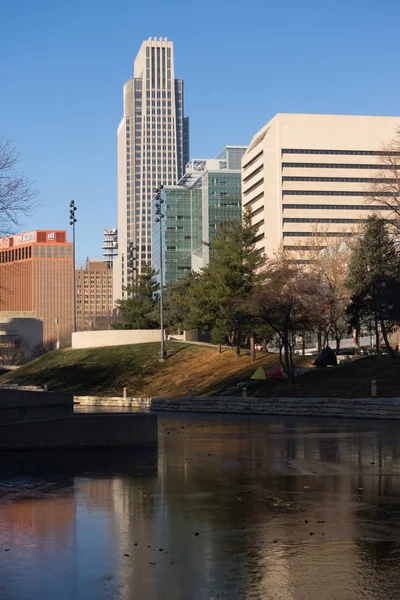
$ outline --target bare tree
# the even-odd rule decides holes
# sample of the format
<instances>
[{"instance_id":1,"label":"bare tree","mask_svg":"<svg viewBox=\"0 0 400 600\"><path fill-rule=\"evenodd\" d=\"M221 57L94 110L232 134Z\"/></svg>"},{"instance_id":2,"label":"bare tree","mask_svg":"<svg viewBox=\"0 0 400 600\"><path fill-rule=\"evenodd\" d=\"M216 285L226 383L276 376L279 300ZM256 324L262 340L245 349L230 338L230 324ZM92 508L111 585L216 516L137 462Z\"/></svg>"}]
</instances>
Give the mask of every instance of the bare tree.
<instances>
[{"instance_id":1,"label":"bare tree","mask_svg":"<svg viewBox=\"0 0 400 600\"><path fill-rule=\"evenodd\" d=\"M389 142L382 145L382 149L379 156L379 161L382 167L375 178L369 185L366 194L366 201L375 211L378 216L388 222L394 230L400 233L400 127L399 127L394 138Z\"/></svg>"},{"instance_id":2,"label":"bare tree","mask_svg":"<svg viewBox=\"0 0 400 600\"><path fill-rule=\"evenodd\" d=\"M0 237L6 237L16 233L22 216L28 214L33 208L37 193L32 187L32 183L18 168L19 156L11 142L0 136Z\"/></svg>"},{"instance_id":3,"label":"bare tree","mask_svg":"<svg viewBox=\"0 0 400 600\"><path fill-rule=\"evenodd\" d=\"M13 365L19 365L24 363L25 361L27 350L27 348L23 341L19 338L13 339L8 339L5 335L5 339L0 344L0 365L8 366Z\"/></svg>"},{"instance_id":4,"label":"bare tree","mask_svg":"<svg viewBox=\"0 0 400 600\"><path fill-rule=\"evenodd\" d=\"M323 346L327 346L330 333L334 336L336 343L336 350L340 350L340 343L342 336L348 331L348 319L347 310L350 300L350 292L347 286L348 268L354 237L348 235L349 231L343 232L343 236L331 237L327 231L315 230L315 234L307 240L307 255L304 261L306 270L314 275L318 284L315 290L316 298L319 304L318 327L323 337ZM304 252L299 245L299 256L305 258Z\"/></svg>"},{"instance_id":5,"label":"bare tree","mask_svg":"<svg viewBox=\"0 0 400 600\"><path fill-rule=\"evenodd\" d=\"M264 279L262 284L255 289L249 301L249 312L259 323L269 326L279 338L281 363L290 383L294 382L293 346L296 335L315 329L318 318L319 310L316 292L318 285L318 279L301 265L297 264L289 257L287 252L281 248L274 259L267 260L263 273Z\"/></svg>"}]
</instances>

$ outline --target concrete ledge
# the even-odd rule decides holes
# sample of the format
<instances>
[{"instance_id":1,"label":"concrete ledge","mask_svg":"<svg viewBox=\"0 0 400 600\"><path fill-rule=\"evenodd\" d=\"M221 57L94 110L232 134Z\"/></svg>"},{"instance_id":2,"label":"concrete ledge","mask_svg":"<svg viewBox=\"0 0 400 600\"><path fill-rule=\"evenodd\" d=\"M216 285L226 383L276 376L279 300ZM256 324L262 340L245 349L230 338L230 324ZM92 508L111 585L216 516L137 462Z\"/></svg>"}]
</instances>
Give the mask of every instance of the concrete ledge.
<instances>
[{"instance_id":1,"label":"concrete ledge","mask_svg":"<svg viewBox=\"0 0 400 600\"><path fill-rule=\"evenodd\" d=\"M73 414L73 398L72 394L66 393L27 389L2 388L0 391L0 423L6 423L24 421L40 420L46 417L52 418L69 416Z\"/></svg>"},{"instance_id":2,"label":"concrete ledge","mask_svg":"<svg viewBox=\"0 0 400 600\"><path fill-rule=\"evenodd\" d=\"M359 398L355 399L325 398L260 398L233 396L218 396L214 397L198 397L174 399L151 398L151 411L202 412L252 414L298 416L319 416L349 418L389 419L400 419L400 398Z\"/></svg>"},{"instance_id":3,"label":"concrete ledge","mask_svg":"<svg viewBox=\"0 0 400 600\"><path fill-rule=\"evenodd\" d=\"M84 407L94 406L110 408L115 407L125 407L143 409L150 409L150 398L134 397L112 397L90 396L74 396L74 402L79 404L79 406Z\"/></svg>"},{"instance_id":4,"label":"concrete ledge","mask_svg":"<svg viewBox=\"0 0 400 600\"><path fill-rule=\"evenodd\" d=\"M157 415L148 413L116 414L106 414L91 414L18 423L11 423L0 425L0 450L76 449L95 448L147 447L156 447L158 442L158 420Z\"/></svg>"},{"instance_id":5,"label":"concrete ledge","mask_svg":"<svg viewBox=\"0 0 400 600\"><path fill-rule=\"evenodd\" d=\"M155 342L160 342L161 330L104 330L102 331L85 331L72 333L72 348L77 349L112 346L128 345Z\"/></svg>"}]
</instances>

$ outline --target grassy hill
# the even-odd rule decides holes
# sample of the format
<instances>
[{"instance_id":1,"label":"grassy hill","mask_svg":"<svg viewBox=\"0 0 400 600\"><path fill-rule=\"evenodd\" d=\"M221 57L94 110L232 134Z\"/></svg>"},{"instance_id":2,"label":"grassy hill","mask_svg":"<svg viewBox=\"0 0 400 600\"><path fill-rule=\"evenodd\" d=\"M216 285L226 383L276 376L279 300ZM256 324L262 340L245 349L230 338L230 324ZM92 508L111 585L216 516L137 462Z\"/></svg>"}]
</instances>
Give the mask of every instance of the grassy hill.
<instances>
[{"instance_id":1,"label":"grassy hill","mask_svg":"<svg viewBox=\"0 0 400 600\"><path fill-rule=\"evenodd\" d=\"M290 386L285 382L266 381L257 383L256 387L251 388L251 395L258 397L283 396L301 397L352 398L360 398L371 397L371 380L375 379L378 387L378 396L385 397L400 397L400 359L392 360L388 357L365 356L367 357L358 357L350 362L334 368L313 369L300 377L294 385Z\"/></svg>"},{"instance_id":2,"label":"grassy hill","mask_svg":"<svg viewBox=\"0 0 400 600\"><path fill-rule=\"evenodd\" d=\"M22 385L47 385L50 390L62 390L84 395L121 396L123 388L127 387L127 394L134 396L159 396L172 397L185 394L190 386L194 394L213 394L225 389L234 382L246 380L261 365L269 369L276 360L276 355L261 355L255 363L251 363L249 355L244 355L238 361L233 350L224 350L220 356L213 347L171 342L166 342L168 360L159 364L160 345L156 343L77 350L68 349L51 352L9 373L0 377L0 383L12 383Z\"/></svg>"},{"instance_id":3,"label":"grassy hill","mask_svg":"<svg viewBox=\"0 0 400 600\"><path fill-rule=\"evenodd\" d=\"M122 396L123 387L127 388L128 395L145 397L152 396L176 397L184 395L190 386L194 394L203 395L217 394L237 382L247 380L260 365L268 371L277 359L277 355L258 353L257 363L251 363L249 355L244 355L237 361L234 351L226 349L220 356L214 347L167 342L168 361L159 364L159 343L77 350L68 349L51 352L23 366L0 377L0 383L14 383L22 385L47 385L50 390L62 390L84 395ZM315 369L300 377L295 385L289 386L286 381L265 381L249 386L248 394L260 397L276 396L341 397L369 397L371 380L376 378L379 395L389 397L400 396L400 360L393 361L386 357L363 357L337 368ZM310 365L314 357L295 357L299 365Z\"/></svg>"}]
</instances>

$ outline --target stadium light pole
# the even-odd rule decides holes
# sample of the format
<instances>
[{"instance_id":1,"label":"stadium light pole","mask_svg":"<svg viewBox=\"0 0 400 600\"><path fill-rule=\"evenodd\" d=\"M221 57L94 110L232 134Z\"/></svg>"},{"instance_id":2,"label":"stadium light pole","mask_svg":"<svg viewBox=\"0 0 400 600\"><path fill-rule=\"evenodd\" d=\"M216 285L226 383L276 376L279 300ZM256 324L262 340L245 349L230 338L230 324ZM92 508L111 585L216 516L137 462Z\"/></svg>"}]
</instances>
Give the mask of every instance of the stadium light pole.
<instances>
[{"instance_id":1,"label":"stadium light pole","mask_svg":"<svg viewBox=\"0 0 400 600\"><path fill-rule=\"evenodd\" d=\"M77 328L77 321L76 298L76 271L75 273L76 265L75 240L75 224L77 221L75 213L77 208L73 199L68 207L70 208L69 215L69 223L72 227L73 243L73 331L76 332Z\"/></svg>"},{"instance_id":2,"label":"stadium light pole","mask_svg":"<svg viewBox=\"0 0 400 600\"><path fill-rule=\"evenodd\" d=\"M155 221L159 223L159 241L160 249L159 247L160 270L160 322L161 336L160 357L159 361L164 362L166 358L165 356L164 343L164 318L163 295L163 271L162 248L162 220L164 216L161 211L162 205L164 201L162 197L162 193L163 185L160 185L155 191L155 214L156 216Z\"/></svg>"}]
</instances>

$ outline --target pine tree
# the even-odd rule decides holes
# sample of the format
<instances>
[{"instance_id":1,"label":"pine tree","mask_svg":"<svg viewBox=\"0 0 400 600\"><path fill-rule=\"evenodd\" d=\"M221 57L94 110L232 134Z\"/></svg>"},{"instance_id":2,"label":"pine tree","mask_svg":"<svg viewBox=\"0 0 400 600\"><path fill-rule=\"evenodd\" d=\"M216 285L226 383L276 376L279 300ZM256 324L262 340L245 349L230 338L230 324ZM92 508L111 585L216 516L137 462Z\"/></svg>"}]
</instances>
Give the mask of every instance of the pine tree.
<instances>
[{"instance_id":1,"label":"pine tree","mask_svg":"<svg viewBox=\"0 0 400 600\"><path fill-rule=\"evenodd\" d=\"M234 222L222 226L209 246L210 250L210 261L190 290L190 296L192 309L189 320L192 327L202 330L207 330L211 332L213 342L218 344L225 343L227 339L231 344L236 346L238 355L243 337L251 333L251 326L243 306L252 291L260 280L259 270L263 263L263 259L256 249L257 228L252 225L250 213L246 211L242 223Z\"/></svg>"},{"instance_id":2,"label":"pine tree","mask_svg":"<svg viewBox=\"0 0 400 600\"><path fill-rule=\"evenodd\" d=\"M126 292L131 296L126 299L118 300L116 305L120 313L122 323L115 324L114 328L133 329L153 329L159 327L158 304L158 298L159 284L156 278L156 272L150 265L146 265L143 269L141 274L135 280L132 286L124 288Z\"/></svg>"},{"instance_id":3,"label":"pine tree","mask_svg":"<svg viewBox=\"0 0 400 600\"><path fill-rule=\"evenodd\" d=\"M400 258L393 238L389 232L387 224L376 216L368 218L362 235L357 242L352 254L348 271L348 280L347 284L353 293L349 310L350 317L354 325L369 320L375 323L377 353L379 351L379 326L381 331L385 344L391 356L396 356L389 343L388 333L400 319Z\"/></svg>"}]
</instances>

